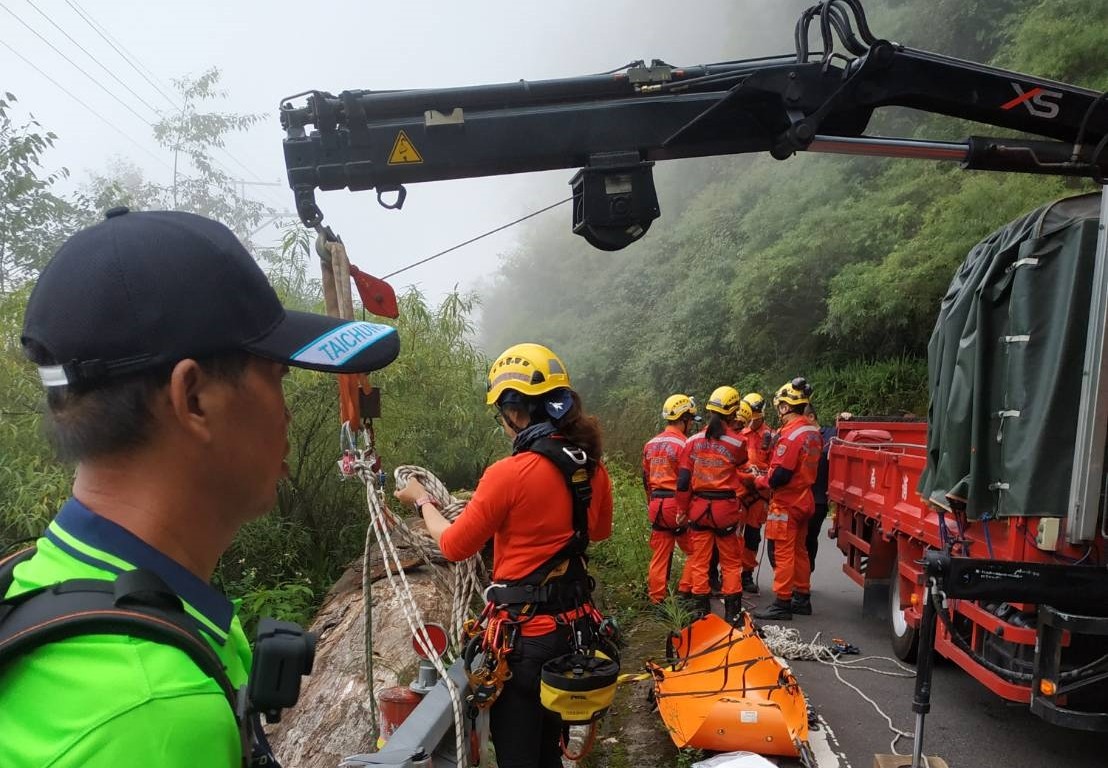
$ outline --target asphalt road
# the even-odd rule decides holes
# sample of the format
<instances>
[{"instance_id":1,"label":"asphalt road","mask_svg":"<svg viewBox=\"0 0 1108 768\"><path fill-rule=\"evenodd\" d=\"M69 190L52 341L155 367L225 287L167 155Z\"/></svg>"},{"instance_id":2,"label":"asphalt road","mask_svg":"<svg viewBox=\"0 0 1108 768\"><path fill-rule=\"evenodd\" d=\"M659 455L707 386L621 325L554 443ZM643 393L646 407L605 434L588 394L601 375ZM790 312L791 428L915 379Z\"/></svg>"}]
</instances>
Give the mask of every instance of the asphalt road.
<instances>
[{"instance_id":1,"label":"asphalt road","mask_svg":"<svg viewBox=\"0 0 1108 768\"><path fill-rule=\"evenodd\" d=\"M997 697L951 662L939 658L934 671L931 714L926 717L924 751L942 758L953 768L1105 768L1108 764L1108 734L1079 732L1055 727L1032 715L1026 705L1011 704ZM820 631L825 642L836 636L860 647L863 655L892 656L885 620L862 616L862 590L841 571L841 554L832 542L823 538L813 579L813 616L795 617L791 623L807 641ZM851 768L871 768L876 753L888 754L891 735L886 724L869 703L836 679L833 668L813 662L799 661L791 663L811 704L830 726L841 752ZM859 687L885 711L900 730L913 731L915 717L910 708L914 685L913 679L888 677L861 670L843 671L842 676ZM761 594L753 599L761 606L772 600L770 568L764 563L760 576ZM911 754L911 740L902 738L897 745L899 753ZM895 670L891 663L873 665Z\"/></svg>"}]
</instances>

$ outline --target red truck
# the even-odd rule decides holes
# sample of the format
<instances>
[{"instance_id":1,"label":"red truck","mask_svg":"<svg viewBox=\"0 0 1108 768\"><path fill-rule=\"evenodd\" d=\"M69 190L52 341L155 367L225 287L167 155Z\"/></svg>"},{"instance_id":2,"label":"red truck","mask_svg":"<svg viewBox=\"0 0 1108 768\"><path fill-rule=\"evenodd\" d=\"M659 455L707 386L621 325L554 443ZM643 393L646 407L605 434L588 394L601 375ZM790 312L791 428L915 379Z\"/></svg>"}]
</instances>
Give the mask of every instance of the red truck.
<instances>
[{"instance_id":1,"label":"red truck","mask_svg":"<svg viewBox=\"0 0 1108 768\"><path fill-rule=\"evenodd\" d=\"M828 498L836 505L833 534L845 557L844 572L866 590L865 607L886 609L894 653L903 660L915 661L925 584L924 553L931 550L996 562L1065 565L1081 577L1105 566L1105 438L1104 317L1108 281L1100 195L1086 195L1049 205L993 234L972 251L944 299L929 349L930 409L928 419L839 418L829 454ZM949 600L934 647L1002 698L1029 703L1038 716L1064 726L1092 730L1107 730L1108 607L1089 599L1078 613L1051 610L1051 601L1073 603L1072 588L1043 583L1038 604L992 600ZM1056 659L1036 649L1057 647ZM1043 646L1045 635L1057 641Z\"/></svg>"}]
</instances>

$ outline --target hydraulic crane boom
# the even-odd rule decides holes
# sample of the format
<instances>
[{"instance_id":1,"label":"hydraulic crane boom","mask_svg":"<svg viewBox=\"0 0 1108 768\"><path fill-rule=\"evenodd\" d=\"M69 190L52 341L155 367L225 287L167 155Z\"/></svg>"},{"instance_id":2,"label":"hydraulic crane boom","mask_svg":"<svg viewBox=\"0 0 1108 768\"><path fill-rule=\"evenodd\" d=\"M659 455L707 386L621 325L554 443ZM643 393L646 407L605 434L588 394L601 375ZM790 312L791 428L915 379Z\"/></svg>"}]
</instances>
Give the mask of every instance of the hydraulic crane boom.
<instances>
[{"instance_id":1,"label":"hydraulic crane boom","mask_svg":"<svg viewBox=\"0 0 1108 768\"><path fill-rule=\"evenodd\" d=\"M598 247L616 250L641 237L659 213L651 175L654 160L766 151L782 160L801 150L960 161L966 168L1104 178L1108 173L1108 98L1094 91L912 49L871 36L858 0L829 0L807 10L798 23L795 54L693 67L675 67L657 60L648 66L641 62L614 73L565 79L431 90L311 92L302 107L285 100L281 107L286 166L301 220L314 227L323 219L314 197L315 189L377 190L401 195L390 207L402 206L405 183L567 168L583 168L574 179L574 230ZM865 137L865 131L876 108L899 106L966 119L1043 138L970 138L961 143ZM807 48L808 28L818 17L825 51L811 54ZM848 53L835 52L835 36Z\"/></svg>"}]
</instances>

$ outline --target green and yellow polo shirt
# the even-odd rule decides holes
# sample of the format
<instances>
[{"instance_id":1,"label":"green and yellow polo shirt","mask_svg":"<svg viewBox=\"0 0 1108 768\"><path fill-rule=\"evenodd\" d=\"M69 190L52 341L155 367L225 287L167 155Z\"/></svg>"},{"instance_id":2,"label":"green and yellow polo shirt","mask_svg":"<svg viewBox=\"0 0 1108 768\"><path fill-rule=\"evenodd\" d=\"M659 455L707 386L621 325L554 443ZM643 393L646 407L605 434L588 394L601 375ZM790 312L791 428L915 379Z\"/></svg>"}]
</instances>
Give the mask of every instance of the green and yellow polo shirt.
<instances>
[{"instance_id":1,"label":"green and yellow polo shirt","mask_svg":"<svg viewBox=\"0 0 1108 768\"><path fill-rule=\"evenodd\" d=\"M178 648L122 635L85 635L42 646L0 669L0 768L126 768L134 766L233 768L241 764L239 736L234 716L220 687ZM251 652L232 603L214 588L122 527L97 515L73 498L66 503L38 541L36 555L16 567L8 597L70 579L113 579L124 571L142 567L158 575L181 598L185 608L225 666L229 679L237 687L246 683L251 664Z\"/></svg>"}]
</instances>

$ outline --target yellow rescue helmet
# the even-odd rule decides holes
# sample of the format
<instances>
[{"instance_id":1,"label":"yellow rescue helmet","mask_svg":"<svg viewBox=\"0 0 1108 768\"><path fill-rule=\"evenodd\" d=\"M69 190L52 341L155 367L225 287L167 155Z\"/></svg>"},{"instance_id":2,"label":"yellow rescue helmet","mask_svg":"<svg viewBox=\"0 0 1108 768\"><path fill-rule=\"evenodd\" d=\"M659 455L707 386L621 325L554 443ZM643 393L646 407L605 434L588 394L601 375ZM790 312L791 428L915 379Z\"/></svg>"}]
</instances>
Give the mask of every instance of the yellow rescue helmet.
<instances>
[{"instance_id":1,"label":"yellow rescue helmet","mask_svg":"<svg viewBox=\"0 0 1108 768\"><path fill-rule=\"evenodd\" d=\"M735 388L728 386L722 386L715 389L712 393L705 407L709 411L715 412L725 416L729 416L735 413L739 406L740 402L740 394Z\"/></svg>"},{"instance_id":2,"label":"yellow rescue helmet","mask_svg":"<svg viewBox=\"0 0 1108 768\"><path fill-rule=\"evenodd\" d=\"M755 414L750 404L744 398L739 405L737 415L738 420L747 424L754 418Z\"/></svg>"},{"instance_id":3,"label":"yellow rescue helmet","mask_svg":"<svg viewBox=\"0 0 1108 768\"><path fill-rule=\"evenodd\" d=\"M696 405L692 398L684 394L673 394L664 401L662 412L662 418L668 421L675 421L686 414L696 415L697 411Z\"/></svg>"},{"instance_id":4,"label":"yellow rescue helmet","mask_svg":"<svg viewBox=\"0 0 1108 768\"><path fill-rule=\"evenodd\" d=\"M765 399L760 393L754 392L750 392L742 398L743 402L748 404L753 414L760 415L763 413L765 405Z\"/></svg>"},{"instance_id":5,"label":"yellow rescue helmet","mask_svg":"<svg viewBox=\"0 0 1108 768\"><path fill-rule=\"evenodd\" d=\"M539 396L556 389L572 387L568 374L562 361L547 347L534 343L521 343L509 347L493 363L488 374L486 404L494 405L505 391L512 390L527 396Z\"/></svg>"},{"instance_id":6,"label":"yellow rescue helmet","mask_svg":"<svg viewBox=\"0 0 1108 768\"><path fill-rule=\"evenodd\" d=\"M776 392L774 396L773 401L775 407L783 403L793 406L804 405L810 403L811 388L803 377L798 377L780 387Z\"/></svg>"},{"instance_id":7,"label":"yellow rescue helmet","mask_svg":"<svg viewBox=\"0 0 1108 768\"><path fill-rule=\"evenodd\" d=\"M558 714L565 725L582 725L590 723L601 717L610 706L615 696L620 668L619 663L600 651L596 651L595 655L576 653L556 657L543 664L541 671L540 698L542 706L549 711Z\"/></svg>"}]
</instances>

